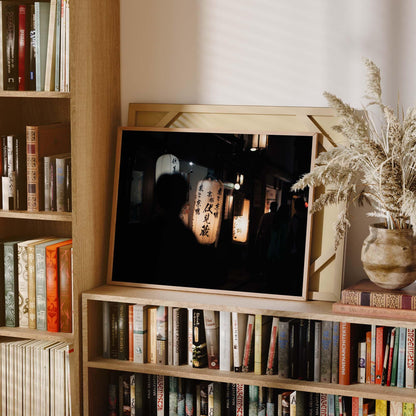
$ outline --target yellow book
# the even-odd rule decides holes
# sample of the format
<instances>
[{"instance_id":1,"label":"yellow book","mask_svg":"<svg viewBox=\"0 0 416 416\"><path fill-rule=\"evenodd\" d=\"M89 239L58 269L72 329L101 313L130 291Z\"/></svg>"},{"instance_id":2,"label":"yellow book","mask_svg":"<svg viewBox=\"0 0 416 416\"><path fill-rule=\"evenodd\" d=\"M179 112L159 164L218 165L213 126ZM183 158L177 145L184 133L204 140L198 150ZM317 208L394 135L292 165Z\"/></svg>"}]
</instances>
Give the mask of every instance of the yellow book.
<instances>
[{"instance_id":1,"label":"yellow book","mask_svg":"<svg viewBox=\"0 0 416 416\"><path fill-rule=\"evenodd\" d=\"M403 416L414 416L414 403L404 402L403 405Z\"/></svg>"},{"instance_id":2,"label":"yellow book","mask_svg":"<svg viewBox=\"0 0 416 416\"><path fill-rule=\"evenodd\" d=\"M375 415L378 416L388 416L387 407L387 402L388 401L384 400L377 399L376 402Z\"/></svg>"}]
</instances>

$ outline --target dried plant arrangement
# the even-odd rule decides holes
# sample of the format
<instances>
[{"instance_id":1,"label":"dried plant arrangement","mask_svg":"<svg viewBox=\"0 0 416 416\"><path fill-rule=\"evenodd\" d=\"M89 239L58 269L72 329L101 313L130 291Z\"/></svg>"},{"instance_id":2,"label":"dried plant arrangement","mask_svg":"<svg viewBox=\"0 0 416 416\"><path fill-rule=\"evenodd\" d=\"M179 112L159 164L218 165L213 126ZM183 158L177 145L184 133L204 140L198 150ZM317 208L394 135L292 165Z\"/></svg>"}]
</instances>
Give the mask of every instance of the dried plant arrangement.
<instances>
[{"instance_id":1,"label":"dried plant arrangement","mask_svg":"<svg viewBox=\"0 0 416 416\"><path fill-rule=\"evenodd\" d=\"M373 210L368 215L383 219L387 229L400 229L412 227L416 231L416 108L411 108L405 113L399 110L395 111L390 107L382 103L382 94L380 70L371 60L366 59L365 63L368 73L367 93L364 98L368 101L361 112L353 108L331 93L325 92L324 94L330 106L335 109L341 122L334 128L346 138L345 144L336 147L319 155L312 170L299 179L292 187L293 192L309 186L324 185L325 191L311 206L311 212L315 212L330 204L338 204L342 207L335 226L335 245L336 247L350 225L348 211L351 204L368 202Z\"/></svg>"}]
</instances>

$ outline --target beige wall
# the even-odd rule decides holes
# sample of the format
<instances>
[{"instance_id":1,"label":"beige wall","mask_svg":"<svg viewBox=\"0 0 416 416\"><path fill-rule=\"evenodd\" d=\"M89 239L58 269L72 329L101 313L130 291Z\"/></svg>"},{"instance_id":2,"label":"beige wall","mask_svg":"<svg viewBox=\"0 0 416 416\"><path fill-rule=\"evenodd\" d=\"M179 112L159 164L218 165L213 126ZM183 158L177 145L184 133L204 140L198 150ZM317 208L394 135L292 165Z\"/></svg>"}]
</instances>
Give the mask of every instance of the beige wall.
<instances>
[{"instance_id":1,"label":"beige wall","mask_svg":"<svg viewBox=\"0 0 416 416\"><path fill-rule=\"evenodd\" d=\"M395 107L399 90L401 103L406 107L414 104L416 93L416 79L414 75L416 66L416 2L411 0L176 0L121 0L121 63L122 121L126 124L128 102L139 102L299 106L327 106L321 92L329 90L355 106L361 105L365 84L365 71L361 61L364 56L373 59L382 71L385 100ZM352 226L347 243L346 284L364 276L360 265L360 247L369 223L362 210L353 210Z\"/></svg>"}]
</instances>

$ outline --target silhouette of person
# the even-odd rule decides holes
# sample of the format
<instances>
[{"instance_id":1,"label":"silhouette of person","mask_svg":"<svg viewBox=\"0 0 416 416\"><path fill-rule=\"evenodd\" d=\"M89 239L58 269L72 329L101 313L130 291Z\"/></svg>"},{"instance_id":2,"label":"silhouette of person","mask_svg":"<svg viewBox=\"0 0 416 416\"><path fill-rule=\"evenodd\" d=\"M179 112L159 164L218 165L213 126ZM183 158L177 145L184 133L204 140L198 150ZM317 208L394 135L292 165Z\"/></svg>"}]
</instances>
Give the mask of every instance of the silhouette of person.
<instances>
[{"instance_id":1,"label":"silhouette of person","mask_svg":"<svg viewBox=\"0 0 416 416\"><path fill-rule=\"evenodd\" d=\"M267 255L267 250L269 245L270 239L270 234L275 215L277 211L277 202L274 201L270 203L270 208L269 212L263 214L260 220L256 237L257 252L259 257L259 261L264 261Z\"/></svg>"},{"instance_id":2,"label":"silhouette of person","mask_svg":"<svg viewBox=\"0 0 416 416\"><path fill-rule=\"evenodd\" d=\"M204 253L203 247L198 242L192 230L185 225L180 217L180 212L187 199L188 184L185 178L180 174L162 174L156 183L155 192L156 211L154 215L144 229L144 238L142 242L142 258L148 266L145 278L149 283L191 286L204 286L206 266L202 265Z\"/></svg>"}]
</instances>

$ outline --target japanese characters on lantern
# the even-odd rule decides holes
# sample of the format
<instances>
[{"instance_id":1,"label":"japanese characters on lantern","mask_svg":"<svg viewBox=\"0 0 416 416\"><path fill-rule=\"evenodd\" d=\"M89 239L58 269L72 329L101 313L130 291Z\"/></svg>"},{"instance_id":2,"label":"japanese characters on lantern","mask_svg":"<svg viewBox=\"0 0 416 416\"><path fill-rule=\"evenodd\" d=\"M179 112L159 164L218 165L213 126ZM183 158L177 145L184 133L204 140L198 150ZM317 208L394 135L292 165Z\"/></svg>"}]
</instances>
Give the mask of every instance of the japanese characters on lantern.
<instances>
[{"instance_id":1,"label":"japanese characters on lantern","mask_svg":"<svg viewBox=\"0 0 416 416\"><path fill-rule=\"evenodd\" d=\"M158 179L162 174L172 174L180 172L180 164L179 160L175 155L171 154L163 154L156 160L155 179L156 183Z\"/></svg>"},{"instance_id":2,"label":"japanese characters on lantern","mask_svg":"<svg viewBox=\"0 0 416 416\"><path fill-rule=\"evenodd\" d=\"M194 207L193 214L192 229L198 241L202 244L211 244L216 243L220 229L222 209L223 204L224 188L222 182L214 179L205 179L198 182Z\"/></svg>"}]
</instances>

